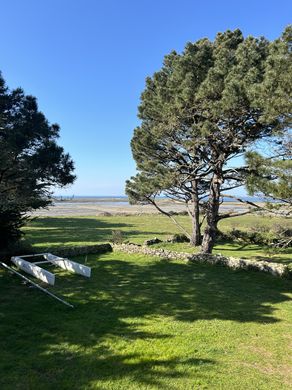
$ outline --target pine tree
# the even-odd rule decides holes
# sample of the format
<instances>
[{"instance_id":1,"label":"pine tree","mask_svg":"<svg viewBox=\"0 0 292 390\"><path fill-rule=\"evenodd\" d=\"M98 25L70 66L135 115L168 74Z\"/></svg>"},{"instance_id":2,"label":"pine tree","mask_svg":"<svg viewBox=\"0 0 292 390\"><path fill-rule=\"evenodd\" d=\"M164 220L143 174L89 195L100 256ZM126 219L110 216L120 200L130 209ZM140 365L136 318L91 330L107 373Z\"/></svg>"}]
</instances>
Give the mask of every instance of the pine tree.
<instances>
[{"instance_id":1,"label":"pine tree","mask_svg":"<svg viewBox=\"0 0 292 390\"><path fill-rule=\"evenodd\" d=\"M269 110L277 104L266 99L268 87L272 81L279 84L279 95L282 99L280 76L278 71L274 71L273 62L275 55L275 42L270 42L264 38L244 37L240 30L218 33L214 42L204 39L194 43L188 43L182 55L174 52L165 57L163 68L146 81L146 87L141 96L141 103L139 107L139 116L142 121L140 126L135 129L131 145L134 158L137 164L138 174L126 183L126 191L132 202L150 202L157 206L156 195L163 193L175 199L184 201L191 213L193 233L193 243L198 243L199 203L208 198L204 205L206 223L201 250L206 253L211 253L216 237L218 220L238 214L226 213L220 216L219 211L222 194L245 184L249 170L248 166L233 168L229 165L233 159L251 149L258 140L262 141L280 134L287 129L287 108L280 104L283 111L279 116L279 109ZM279 40L282 52L280 57L281 69L288 69L287 29Z\"/></svg>"},{"instance_id":2,"label":"pine tree","mask_svg":"<svg viewBox=\"0 0 292 390\"><path fill-rule=\"evenodd\" d=\"M25 95L22 89L9 90L0 73L0 250L4 250L10 244L18 240L21 235L21 228L27 220L30 212L39 208L47 206L51 201L51 189L55 186L65 186L72 183L75 178L73 174L74 165L69 155L65 153L62 147L58 146L56 141L59 135L59 126L55 124L51 125L38 109L35 97Z\"/></svg>"}]
</instances>

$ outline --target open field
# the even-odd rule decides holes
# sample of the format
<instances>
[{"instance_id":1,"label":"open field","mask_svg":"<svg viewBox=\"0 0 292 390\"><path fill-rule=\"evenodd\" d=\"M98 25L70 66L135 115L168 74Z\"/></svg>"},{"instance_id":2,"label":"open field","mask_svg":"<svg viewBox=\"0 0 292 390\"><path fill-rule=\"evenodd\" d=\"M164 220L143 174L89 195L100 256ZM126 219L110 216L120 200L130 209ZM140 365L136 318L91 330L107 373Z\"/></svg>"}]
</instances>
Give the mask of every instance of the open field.
<instances>
[{"instance_id":1,"label":"open field","mask_svg":"<svg viewBox=\"0 0 292 390\"><path fill-rule=\"evenodd\" d=\"M141 245L145 240L155 237L165 239L171 235L178 232L177 228L167 217L160 215L150 215L121 215L90 217L51 217L39 218L31 223L24 229L27 238L31 243L42 251L55 246L66 245L84 245L107 241L111 239L113 230L121 230L124 239ZM218 242L215 248L215 253L221 253L228 256L233 256L278 262L288 263L292 262L292 250L288 249L280 252L272 252L266 248L261 247L257 245L249 245L237 244L229 242ZM262 217L249 215L221 221L219 225L220 229L225 232L234 228L244 230L249 230L257 226L261 226L284 225L291 226L291 221L279 218ZM173 250L179 250L189 252L198 250L192 247L188 244L178 244L162 243L157 247L163 247ZM178 216L177 219L185 228L189 228L189 220L187 216Z\"/></svg>"},{"instance_id":2,"label":"open field","mask_svg":"<svg viewBox=\"0 0 292 390\"><path fill-rule=\"evenodd\" d=\"M89 280L57 270L57 281L53 291L66 297L76 308L71 309L55 301L35 289L24 286L18 278L0 270L0 346L1 350L0 369L0 388L4 390L27 389L96 389L100 390L203 389L292 389L291 340L292 311L291 306L291 282L260 273L239 271L235 272L225 268L200 264L187 264L175 261L168 262L139 255L128 255L120 253L110 253L101 256L89 255L87 264L93 267L92 276Z\"/></svg>"}]
</instances>

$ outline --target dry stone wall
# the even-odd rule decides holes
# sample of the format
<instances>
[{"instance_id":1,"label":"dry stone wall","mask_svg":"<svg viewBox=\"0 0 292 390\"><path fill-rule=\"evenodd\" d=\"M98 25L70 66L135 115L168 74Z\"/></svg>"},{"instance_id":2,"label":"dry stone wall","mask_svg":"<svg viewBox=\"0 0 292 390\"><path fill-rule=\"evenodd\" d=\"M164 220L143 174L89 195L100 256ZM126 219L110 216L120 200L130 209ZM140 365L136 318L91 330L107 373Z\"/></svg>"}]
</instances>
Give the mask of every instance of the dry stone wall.
<instances>
[{"instance_id":1,"label":"dry stone wall","mask_svg":"<svg viewBox=\"0 0 292 390\"><path fill-rule=\"evenodd\" d=\"M146 245L124 244L111 244L103 244L84 246L52 248L48 251L60 256L74 256L86 254L93 254L104 253L113 251L118 251L125 252L130 254L135 253L158 257L171 260L180 260L188 262L195 262L212 264L217 265L222 265L234 269L255 270L269 273L275 276L290 278L292 278L292 268L286 265L265 261L260 261L243 259L232 257L227 257L220 254L215 255L198 253L194 254L172 251L164 249L150 247Z\"/></svg>"},{"instance_id":2,"label":"dry stone wall","mask_svg":"<svg viewBox=\"0 0 292 390\"><path fill-rule=\"evenodd\" d=\"M59 256L73 256L91 254L96 254L110 252L113 250L111 244L108 243L106 244L91 245L83 246L63 247L51 248L45 251L51 253L52 253Z\"/></svg>"},{"instance_id":3,"label":"dry stone wall","mask_svg":"<svg viewBox=\"0 0 292 390\"><path fill-rule=\"evenodd\" d=\"M193 254L182 252L171 251L163 249L155 249L144 246L140 246L132 244L113 244L112 246L114 251L120 251L128 253L137 253L164 258L166 259L181 260L189 262L196 262L222 265L234 269L254 270L258 271L267 272L275 276L292 278L292 270L286 265L271 262L242 259L233 257L226 257L220 254L215 255L198 253Z\"/></svg>"}]
</instances>

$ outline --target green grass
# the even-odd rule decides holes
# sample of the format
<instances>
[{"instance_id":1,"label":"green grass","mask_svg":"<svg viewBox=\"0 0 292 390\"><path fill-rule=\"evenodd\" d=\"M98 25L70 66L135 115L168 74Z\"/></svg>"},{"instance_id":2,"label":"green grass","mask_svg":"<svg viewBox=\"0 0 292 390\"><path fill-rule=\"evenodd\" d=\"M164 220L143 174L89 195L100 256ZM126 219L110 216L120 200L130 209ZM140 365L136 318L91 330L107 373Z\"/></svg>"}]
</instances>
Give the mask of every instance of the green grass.
<instances>
[{"instance_id":1,"label":"green grass","mask_svg":"<svg viewBox=\"0 0 292 390\"><path fill-rule=\"evenodd\" d=\"M122 230L124 239L135 243L142 244L146 239L157 237L161 239L165 239L171 235L178 232L176 226L167 218L161 215L135 215L133 216L89 217L70 217L48 218L40 218L32 222L24 230L29 241L40 250L62 245L78 245L93 244L99 242L104 242L110 240L113 230ZM285 263L292 263L292 249L279 252L272 252L258 245L245 245L227 242L218 242L214 249L214 253L222 253L223 255ZM239 218L234 218L220 222L219 227L222 231L227 231L233 228L248 230L256 226L271 226L276 224L287 225L292 223L284 219L254 216L244 216ZM194 252L196 249L187 244L174 244L165 243L157 245L171 250L177 250L189 252ZM189 229L189 220L187 216L179 216L178 220L185 228Z\"/></svg>"},{"instance_id":2,"label":"green grass","mask_svg":"<svg viewBox=\"0 0 292 390\"><path fill-rule=\"evenodd\" d=\"M223 267L198 264L187 264L177 261L169 262L139 255L128 255L120 253L110 253L98 257L94 255L88 256L88 263L92 268L92 278L88 279L57 270L56 286L52 289L55 293L64 295L76 308L70 309L38 291L23 285L18 277L9 275L6 271L0 270L0 388L4 390L27 389L97 389L116 390L184 389L292 389L291 374L291 335L292 313L290 300L292 296L291 282L257 272L232 271Z\"/></svg>"}]
</instances>

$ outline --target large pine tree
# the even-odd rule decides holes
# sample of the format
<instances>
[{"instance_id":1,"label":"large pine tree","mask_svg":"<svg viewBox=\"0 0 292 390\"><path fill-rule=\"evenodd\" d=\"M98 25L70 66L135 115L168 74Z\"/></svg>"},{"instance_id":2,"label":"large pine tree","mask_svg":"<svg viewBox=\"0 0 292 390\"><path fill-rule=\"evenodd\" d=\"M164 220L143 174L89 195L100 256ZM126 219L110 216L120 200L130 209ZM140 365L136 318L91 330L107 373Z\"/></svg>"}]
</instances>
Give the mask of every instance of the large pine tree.
<instances>
[{"instance_id":1,"label":"large pine tree","mask_svg":"<svg viewBox=\"0 0 292 390\"><path fill-rule=\"evenodd\" d=\"M291 36L289 27L278 41L281 51L275 49L276 42L270 42L264 38L244 37L239 30L218 33L214 42L204 39L188 44L182 54L174 52L165 57L163 68L146 81L146 87L141 96L141 103L139 107L140 126L135 129L131 145L134 158L137 164L138 174L127 181L126 190L131 202L149 202L159 207L155 198L162 193L185 203L192 221L192 230L191 241L195 244L200 243L200 232L199 209L200 201L204 200L206 223L202 245L202 252L211 253L215 241L218 221L231 215L230 213L219 215L219 208L222 194L245 184L249 169L246 165L234 168L230 165L233 159L251 149L258 140L262 141L280 134L287 129L287 116L291 106L282 104L287 87L281 71L286 70L290 72L289 63L291 51ZM274 100L266 98L272 82L277 86L278 98ZM272 65L275 59L278 67Z\"/></svg>"}]
</instances>

